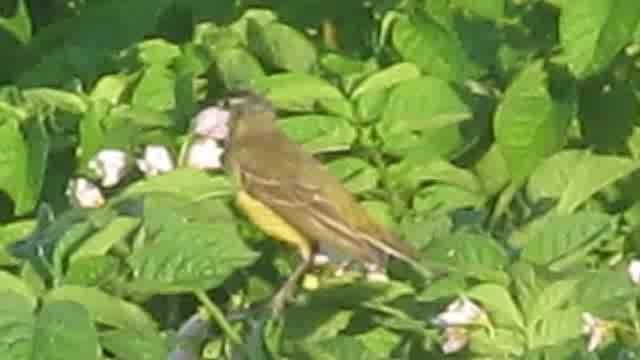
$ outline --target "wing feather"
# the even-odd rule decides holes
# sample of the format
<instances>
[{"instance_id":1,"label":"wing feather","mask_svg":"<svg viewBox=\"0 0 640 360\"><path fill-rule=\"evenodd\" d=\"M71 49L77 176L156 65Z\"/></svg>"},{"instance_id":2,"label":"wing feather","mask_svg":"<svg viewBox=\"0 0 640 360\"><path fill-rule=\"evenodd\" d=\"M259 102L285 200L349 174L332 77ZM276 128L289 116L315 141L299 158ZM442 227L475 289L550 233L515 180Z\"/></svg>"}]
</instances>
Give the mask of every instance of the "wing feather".
<instances>
[{"instance_id":1,"label":"wing feather","mask_svg":"<svg viewBox=\"0 0 640 360\"><path fill-rule=\"evenodd\" d=\"M344 187L320 162L300 149L294 143L280 141L278 146L264 146L259 150L246 143L236 151L235 160L239 179L242 183L242 188L253 197L264 203L317 244L321 243L330 247L336 247L362 261L379 263L383 262L386 254L408 261L413 261L414 250L373 220L367 212ZM272 152L265 158L278 159L278 166L270 167L257 163L257 159L250 154L257 152Z\"/></svg>"}]
</instances>

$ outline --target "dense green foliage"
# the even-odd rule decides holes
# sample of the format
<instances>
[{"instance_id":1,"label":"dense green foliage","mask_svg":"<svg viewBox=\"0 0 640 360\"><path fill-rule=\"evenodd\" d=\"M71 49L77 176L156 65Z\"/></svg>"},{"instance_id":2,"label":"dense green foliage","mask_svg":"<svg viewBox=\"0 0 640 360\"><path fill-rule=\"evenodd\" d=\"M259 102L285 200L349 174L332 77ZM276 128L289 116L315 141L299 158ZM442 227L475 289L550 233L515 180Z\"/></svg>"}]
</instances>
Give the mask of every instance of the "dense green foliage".
<instances>
[{"instance_id":1,"label":"dense green foliage","mask_svg":"<svg viewBox=\"0 0 640 360\"><path fill-rule=\"evenodd\" d=\"M445 356L460 359L631 359L640 356L639 287L626 272L630 262L640 255L640 161L640 0L350 0L235 0L8 0L0 6L0 359L138 359L440 359L449 329L455 329L465 348ZM133 170L118 186L105 190L106 204L96 209L73 207L64 193L70 180L81 175L96 179L88 163L102 149L121 149L138 158L145 144L163 144L176 154L183 152L192 116L232 88L251 88L267 95L282 116L283 130L319 157L376 216L421 250L422 263L439 275L426 280L402 263L390 263L388 283L367 282L357 271L337 278L330 267L313 271L318 287L306 286L278 320L261 307L282 283L296 262L296 253L271 241L236 211L231 202L232 190L223 172L183 168L151 178ZM457 298L473 301L485 315L453 327L434 320ZM582 332L587 313L598 319L600 340ZM192 326L202 316L212 322Z\"/></svg>"}]
</instances>

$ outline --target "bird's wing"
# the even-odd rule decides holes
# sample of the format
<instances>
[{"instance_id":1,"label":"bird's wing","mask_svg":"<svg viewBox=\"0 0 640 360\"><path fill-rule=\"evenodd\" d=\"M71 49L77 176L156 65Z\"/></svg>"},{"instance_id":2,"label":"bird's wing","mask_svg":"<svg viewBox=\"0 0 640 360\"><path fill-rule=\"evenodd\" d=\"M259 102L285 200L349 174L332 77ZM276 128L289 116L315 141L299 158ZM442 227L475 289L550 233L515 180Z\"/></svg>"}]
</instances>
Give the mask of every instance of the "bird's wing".
<instances>
[{"instance_id":1,"label":"bird's wing","mask_svg":"<svg viewBox=\"0 0 640 360\"><path fill-rule=\"evenodd\" d=\"M255 153L255 149L243 148L238 150L235 158L238 166L243 188L253 197L264 203L301 232L316 241L341 249L350 255L363 261L381 262L381 252L409 261L413 259L414 250L374 221L367 212L353 197L338 180L333 177L322 164L292 144L291 146L269 147L259 150L273 152L267 158L278 159L278 165L272 168L256 163L256 159L251 154Z\"/></svg>"}]
</instances>

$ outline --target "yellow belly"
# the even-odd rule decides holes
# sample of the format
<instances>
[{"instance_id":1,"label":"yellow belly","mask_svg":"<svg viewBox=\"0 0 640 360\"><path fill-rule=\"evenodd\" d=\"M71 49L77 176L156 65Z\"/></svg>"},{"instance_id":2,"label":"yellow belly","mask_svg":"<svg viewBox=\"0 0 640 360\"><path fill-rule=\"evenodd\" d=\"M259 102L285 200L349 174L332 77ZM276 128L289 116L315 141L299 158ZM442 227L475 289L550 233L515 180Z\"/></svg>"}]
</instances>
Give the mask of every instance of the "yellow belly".
<instances>
[{"instance_id":1,"label":"yellow belly","mask_svg":"<svg viewBox=\"0 0 640 360\"><path fill-rule=\"evenodd\" d=\"M241 208L253 223L270 236L278 240L285 242L298 248L304 259L309 259L311 255L311 245L309 241L293 227L288 224L285 220L269 208L259 201L253 198L243 191L239 191L236 196L236 202L239 208Z\"/></svg>"}]
</instances>

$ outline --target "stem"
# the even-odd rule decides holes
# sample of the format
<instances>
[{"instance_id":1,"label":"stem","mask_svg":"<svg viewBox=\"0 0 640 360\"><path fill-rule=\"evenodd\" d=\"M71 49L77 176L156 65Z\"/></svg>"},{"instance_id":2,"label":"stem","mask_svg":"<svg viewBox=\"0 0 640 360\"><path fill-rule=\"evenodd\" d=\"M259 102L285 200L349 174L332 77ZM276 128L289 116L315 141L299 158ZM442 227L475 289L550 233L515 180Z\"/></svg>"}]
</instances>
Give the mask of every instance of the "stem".
<instances>
[{"instance_id":1,"label":"stem","mask_svg":"<svg viewBox=\"0 0 640 360\"><path fill-rule=\"evenodd\" d=\"M632 320L633 329L629 332L633 333L636 339L640 339L640 323L638 320L638 313L636 307L636 303L637 302L633 301L627 304L629 310L630 316Z\"/></svg>"},{"instance_id":2,"label":"stem","mask_svg":"<svg viewBox=\"0 0 640 360\"><path fill-rule=\"evenodd\" d=\"M195 291L194 294L202 304L209 314L232 342L238 345L242 345L243 343L241 338L237 332L232 328L230 324L224 316L222 312L218 306L212 302L206 294L202 291Z\"/></svg>"},{"instance_id":3,"label":"stem","mask_svg":"<svg viewBox=\"0 0 640 360\"><path fill-rule=\"evenodd\" d=\"M177 161L177 167L181 167L185 165L187 153L188 153L189 148L192 144L194 139L193 136L188 136L180 148Z\"/></svg>"},{"instance_id":4,"label":"stem","mask_svg":"<svg viewBox=\"0 0 640 360\"><path fill-rule=\"evenodd\" d=\"M391 207L393 216L397 219L402 212L406 209L406 205L393 188L388 178L387 169L381 154L377 149L368 149L369 151L370 158L374 164L377 168L380 175L380 182L386 195L387 195L387 200L391 203Z\"/></svg>"}]
</instances>

